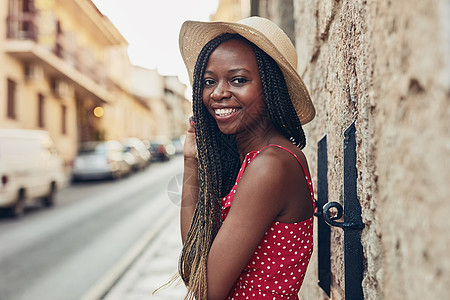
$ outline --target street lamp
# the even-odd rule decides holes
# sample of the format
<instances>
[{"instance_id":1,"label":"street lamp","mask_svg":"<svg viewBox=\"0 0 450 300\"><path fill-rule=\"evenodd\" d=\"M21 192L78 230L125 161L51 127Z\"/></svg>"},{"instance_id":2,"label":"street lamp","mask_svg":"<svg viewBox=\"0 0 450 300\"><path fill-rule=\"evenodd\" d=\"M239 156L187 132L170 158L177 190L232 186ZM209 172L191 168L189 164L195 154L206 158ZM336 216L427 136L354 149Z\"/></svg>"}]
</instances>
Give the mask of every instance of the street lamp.
<instances>
[{"instance_id":1,"label":"street lamp","mask_svg":"<svg viewBox=\"0 0 450 300\"><path fill-rule=\"evenodd\" d=\"M95 116L99 118L103 116L104 114L104 109L100 106L96 106L98 107L95 107L93 112Z\"/></svg>"}]
</instances>

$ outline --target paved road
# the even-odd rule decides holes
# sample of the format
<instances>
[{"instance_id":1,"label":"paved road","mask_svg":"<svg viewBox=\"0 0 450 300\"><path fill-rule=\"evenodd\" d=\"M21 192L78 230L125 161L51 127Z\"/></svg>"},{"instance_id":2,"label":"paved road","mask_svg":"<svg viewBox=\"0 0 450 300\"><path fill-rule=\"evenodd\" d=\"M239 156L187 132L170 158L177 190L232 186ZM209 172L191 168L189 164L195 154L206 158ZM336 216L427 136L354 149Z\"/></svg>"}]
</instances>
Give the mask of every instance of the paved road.
<instances>
[{"instance_id":1,"label":"paved road","mask_svg":"<svg viewBox=\"0 0 450 300\"><path fill-rule=\"evenodd\" d=\"M34 209L28 212L23 219L15 220L0 217L0 299L13 300L65 300L78 299L107 273L148 230L155 225L167 209L174 206L167 195L169 182L178 176L182 169L182 157L175 157L169 162L154 164L144 171L122 180L116 181L77 184L66 188L59 193L57 206L52 210Z\"/></svg>"},{"instance_id":2,"label":"paved road","mask_svg":"<svg viewBox=\"0 0 450 300\"><path fill-rule=\"evenodd\" d=\"M168 213L169 219L153 238L147 245L142 253L136 260L106 293L102 290L104 297L97 297L102 294L89 293L83 300L176 300L184 299L186 295L187 291L184 285L178 277L172 284L168 284L177 272L178 268L178 261L182 246L181 241L179 225L179 208L174 206ZM98 286L103 288L108 286Z\"/></svg>"}]
</instances>

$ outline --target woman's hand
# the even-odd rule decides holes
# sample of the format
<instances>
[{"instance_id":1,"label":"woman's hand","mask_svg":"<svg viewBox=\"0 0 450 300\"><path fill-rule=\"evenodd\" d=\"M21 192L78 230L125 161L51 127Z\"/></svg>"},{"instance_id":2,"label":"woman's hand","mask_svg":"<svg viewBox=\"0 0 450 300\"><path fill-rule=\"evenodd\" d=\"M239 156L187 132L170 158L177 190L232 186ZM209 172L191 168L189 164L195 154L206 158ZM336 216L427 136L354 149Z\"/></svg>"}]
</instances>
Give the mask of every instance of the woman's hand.
<instances>
[{"instance_id":1,"label":"woman's hand","mask_svg":"<svg viewBox=\"0 0 450 300\"><path fill-rule=\"evenodd\" d=\"M182 242L185 242L195 209L198 198L198 171L197 148L194 128L194 124L191 116L189 127L186 136L184 146L184 168L182 194L181 212L181 228Z\"/></svg>"},{"instance_id":2,"label":"woman's hand","mask_svg":"<svg viewBox=\"0 0 450 300\"><path fill-rule=\"evenodd\" d=\"M193 159L197 160L197 150L195 134L193 118L192 115L189 119L189 125L188 130L186 134L184 145L184 157L185 159L189 159L193 158Z\"/></svg>"}]
</instances>

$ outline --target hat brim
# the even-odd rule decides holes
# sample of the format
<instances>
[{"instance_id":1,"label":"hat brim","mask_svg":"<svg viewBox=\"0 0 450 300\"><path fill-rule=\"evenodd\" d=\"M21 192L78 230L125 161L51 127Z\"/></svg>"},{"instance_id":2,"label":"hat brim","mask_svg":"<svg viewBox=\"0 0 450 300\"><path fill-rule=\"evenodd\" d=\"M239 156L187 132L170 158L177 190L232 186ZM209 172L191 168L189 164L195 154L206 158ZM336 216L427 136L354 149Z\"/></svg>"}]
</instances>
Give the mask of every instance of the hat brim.
<instances>
[{"instance_id":1,"label":"hat brim","mask_svg":"<svg viewBox=\"0 0 450 300\"><path fill-rule=\"evenodd\" d=\"M287 60L273 43L260 31L251 26L240 23L215 21L217 22L185 21L180 29L179 42L180 52L187 69L191 86L193 82L193 74L197 58L201 50L209 41L222 34L227 33L237 33L256 45L275 60L279 66L283 74L291 100L302 125L311 121L315 115L315 109L306 86L297 71Z\"/></svg>"}]
</instances>

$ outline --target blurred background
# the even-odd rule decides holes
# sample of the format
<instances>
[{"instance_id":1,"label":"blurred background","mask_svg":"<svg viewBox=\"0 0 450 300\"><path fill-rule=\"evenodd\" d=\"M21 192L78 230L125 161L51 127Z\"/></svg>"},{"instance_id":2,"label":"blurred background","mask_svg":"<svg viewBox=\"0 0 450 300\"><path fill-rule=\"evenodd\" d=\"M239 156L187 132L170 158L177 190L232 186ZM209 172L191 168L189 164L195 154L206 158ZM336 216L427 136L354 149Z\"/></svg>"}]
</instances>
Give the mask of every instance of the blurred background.
<instances>
[{"instance_id":1,"label":"blurred background","mask_svg":"<svg viewBox=\"0 0 450 300\"><path fill-rule=\"evenodd\" d=\"M182 176L184 135L191 112L191 90L178 48L178 33L184 19L234 21L254 15L270 18L284 30L297 48L299 73L307 85L316 109L316 119L303 127L309 143L304 150L308 160L314 187L323 192L315 195L319 202L336 201L345 207L344 152L345 131L353 124L355 131L356 172L353 176L360 212L344 214L359 217L365 226L357 240L362 250L361 271L356 275L357 285L349 286L347 263L354 264L345 254L344 232L339 228L330 228L317 218L320 229L315 236L315 249L300 295L300 299L345 299L349 291L359 291L359 299L447 299L450 282L450 235L448 229L449 194L450 44L450 2L446 0L412 1L292 0L0 0L0 300L143 299L182 299L185 291L182 285L165 289L155 295L150 293L175 274L180 247L178 216Z\"/></svg>"},{"instance_id":2,"label":"blurred background","mask_svg":"<svg viewBox=\"0 0 450 300\"><path fill-rule=\"evenodd\" d=\"M157 232L155 227L167 211L174 213L179 196L177 181L172 188L172 198L168 198L169 182L182 172L183 139L191 109L187 77L178 48L178 30L185 19L208 20L218 7L218 1L178 1L0 0L0 219L0 299L79 299L106 276L127 257L129 252L150 239L148 232Z\"/></svg>"},{"instance_id":3,"label":"blurred background","mask_svg":"<svg viewBox=\"0 0 450 300\"><path fill-rule=\"evenodd\" d=\"M56 299L102 299L126 270L167 228L171 229L172 245L166 241L158 242L160 252L173 254L166 271L148 271L158 279L145 286L150 292L174 274L180 245L177 221L182 175L182 156L184 137L191 111L191 89L178 47L179 30L184 20L240 19L250 15L250 1L222 1L200 0L188 1L32 0L0 0L0 241L0 299Z\"/></svg>"}]
</instances>

